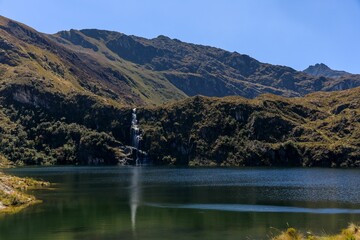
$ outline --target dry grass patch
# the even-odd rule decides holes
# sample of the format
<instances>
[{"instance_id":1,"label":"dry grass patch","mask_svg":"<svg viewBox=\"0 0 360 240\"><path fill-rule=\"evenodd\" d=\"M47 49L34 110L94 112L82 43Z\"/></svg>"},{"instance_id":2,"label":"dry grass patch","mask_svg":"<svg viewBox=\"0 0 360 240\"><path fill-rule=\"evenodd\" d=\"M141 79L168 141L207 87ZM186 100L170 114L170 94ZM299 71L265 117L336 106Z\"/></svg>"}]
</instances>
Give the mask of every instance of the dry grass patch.
<instances>
[{"instance_id":1,"label":"dry grass patch","mask_svg":"<svg viewBox=\"0 0 360 240\"><path fill-rule=\"evenodd\" d=\"M360 240L360 227L354 224L350 224L347 228L342 230L340 234L335 235L321 236L316 236L309 233L304 234L297 230L293 228L289 228L276 237L272 238L272 240Z\"/></svg>"},{"instance_id":2,"label":"dry grass patch","mask_svg":"<svg viewBox=\"0 0 360 240\"><path fill-rule=\"evenodd\" d=\"M32 204L41 202L34 197L23 192L27 190L32 189L46 187L50 186L50 183L36 180L29 178L22 178L6 175L0 172L0 213L12 213L17 212L22 209Z\"/></svg>"}]
</instances>

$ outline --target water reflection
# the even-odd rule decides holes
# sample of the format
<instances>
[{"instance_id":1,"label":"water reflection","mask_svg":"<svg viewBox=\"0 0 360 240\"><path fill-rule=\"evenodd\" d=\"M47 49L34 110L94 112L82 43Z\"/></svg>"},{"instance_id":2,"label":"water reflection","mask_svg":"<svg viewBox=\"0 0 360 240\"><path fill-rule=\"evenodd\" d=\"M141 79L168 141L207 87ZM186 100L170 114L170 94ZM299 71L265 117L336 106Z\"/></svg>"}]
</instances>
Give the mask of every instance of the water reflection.
<instances>
[{"instance_id":1,"label":"water reflection","mask_svg":"<svg viewBox=\"0 0 360 240\"><path fill-rule=\"evenodd\" d=\"M135 231L136 227L136 217L137 209L141 201L141 186L140 182L141 174L141 167L134 167L132 170L131 183L129 196L130 194L130 202L131 218L132 230Z\"/></svg>"},{"instance_id":2,"label":"water reflection","mask_svg":"<svg viewBox=\"0 0 360 240\"><path fill-rule=\"evenodd\" d=\"M162 208L172 208L187 209L210 210L226 211L237 212L242 212L265 213L299 213L322 214L360 214L360 209L333 208L310 208L298 207L282 206L262 205L240 204L164 204L148 203L147 206L157 207Z\"/></svg>"},{"instance_id":3,"label":"water reflection","mask_svg":"<svg viewBox=\"0 0 360 240\"><path fill-rule=\"evenodd\" d=\"M71 239L82 240L113 239L134 240L139 239L156 240L160 239L191 240L205 239L210 240L266 239L273 233L271 229L285 229L289 226L293 226L303 231L313 230L317 234L336 233L350 222L360 223L360 199L359 170L327 169L259 169L195 168L131 167L67 167L45 168L18 168L5 170L10 174L26 177L33 177L55 183L53 190L46 189L33 192L37 198L43 200L42 204L35 205L13 215L8 215L0 219L0 239L13 240L35 239L40 240L56 240Z\"/></svg>"}]
</instances>

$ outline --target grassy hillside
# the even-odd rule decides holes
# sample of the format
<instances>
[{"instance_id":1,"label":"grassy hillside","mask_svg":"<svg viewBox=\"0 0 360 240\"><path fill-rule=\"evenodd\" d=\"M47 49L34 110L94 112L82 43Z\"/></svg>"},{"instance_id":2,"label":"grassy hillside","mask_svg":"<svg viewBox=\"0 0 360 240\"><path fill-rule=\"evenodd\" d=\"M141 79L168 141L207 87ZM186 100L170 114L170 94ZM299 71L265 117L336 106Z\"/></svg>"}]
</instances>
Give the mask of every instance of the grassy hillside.
<instances>
[{"instance_id":1,"label":"grassy hillside","mask_svg":"<svg viewBox=\"0 0 360 240\"><path fill-rule=\"evenodd\" d=\"M77 30L63 31L50 37L67 48L78 53L96 56L96 59L108 59L111 63L126 69L129 65L118 64L124 61L131 62L138 70L154 75L171 83L188 96L201 95L219 97L233 95L238 95L249 98L253 98L264 93L271 93L284 96L301 96L314 91L326 91L341 90L360 86L360 78L357 74L338 79L316 76L312 76L285 66L278 66L260 62L249 56L212 47L193 44L182 42L176 39L171 39L165 36L160 36L150 39L127 35L115 32L91 29Z\"/></svg>"},{"instance_id":2,"label":"grassy hillside","mask_svg":"<svg viewBox=\"0 0 360 240\"><path fill-rule=\"evenodd\" d=\"M40 33L26 25L0 16L0 89L13 84L31 85L40 90L59 93L89 95L114 105L150 106L178 100L195 95L214 96L218 97L236 95L252 98L264 93L270 93L285 96L302 96L308 93L321 90L326 91L341 90L360 86L360 79L358 75L349 75L345 77L335 79L308 75L285 66L278 66L260 62L249 56L212 47L192 44L162 36L152 39L130 36L116 32L92 29L63 31L53 35Z\"/></svg>"},{"instance_id":3,"label":"grassy hillside","mask_svg":"<svg viewBox=\"0 0 360 240\"><path fill-rule=\"evenodd\" d=\"M356 240L360 239L360 237L359 226L353 224L349 224L348 228L342 230L340 234L332 235L316 236L309 232L305 234L302 233L293 228L288 228L287 231L283 232L279 235L271 239L274 240Z\"/></svg>"},{"instance_id":4,"label":"grassy hillside","mask_svg":"<svg viewBox=\"0 0 360 240\"><path fill-rule=\"evenodd\" d=\"M360 88L350 90L328 93L324 92L314 93L302 98L286 98L273 95L263 95L254 99L247 99L239 97L213 98L198 96L159 107L149 107L138 109L138 118L143 137L142 147L156 164L255 166L259 165L320 166L335 167L360 166ZM95 98L75 95L51 94L39 91L35 88L19 86L1 92L0 119L2 123L0 127L0 152L9 160L18 164L122 164L131 163L134 154L130 146L131 109L118 107L104 103ZM20 100L15 96L20 96L28 101Z\"/></svg>"},{"instance_id":5,"label":"grassy hillside","mask_svg":"<svg viewBox=\"0 0 360 240\"><path fill-rule=\"evenodd\" d=\"M164 78L153 72L150 72L145 69L139 69L136 65L124 60L113 61L103 55L93 53L84 51L75 51L64 46L58 43L45 34L40 33L33 29L20 23L1 17L0 18L0 89L5 88L13 84L20 84L35 87L40 90L54 93L87 95L95 97L104 102L108 102L114 105L146 105L159 104L163 102L184 98L186 95L176 88Z\"/></svg>"},{"instance_id":6,"label":"grassy hillside","mask_svg":"<svg viewBox=\"0 0 360 240\"><path fill-rule=\"evenodd\" d=\"M110 104L106 104L96 98L89 96L42 92L33 87L15 86L0 92L2 98L0 102L0 119L1 123L0 130L0 152L11 161L21 164L116 164L121 160L125 160L129 150L124 149L125 145L121 141L130 138L131 110L115 107Z\"/></svg>"},{"instance_id":7,"label":"grassy hillside","mask_svg":"<svg viewBox=\"0 0 360 240\"><path fill-rule=\"evenodd\" d=\"M134 162L135 150L130 147L131 107L140 107L138 113L143 139L141 146L156 164L209 165L280 165L303 166L360 166L359 102L360 90L356 88L346 91L312 93L303 98L286 98L270 94L258 95L262 93L274 93L286 96L299 96L313 91L341 89L355 87L360 83L357 79L333 79L321 77L312 77L290 68L261 63L251 57L210 47L185 43L162 36L152 39L146 39L114 32L96 30L66 31L53 35L42 34L20 23L0 16L0 156L15 164L125 164ZM186 98L200 93L209 96L243 95L254 99L232 96L217 98L197 96Z\"/></svg>"},{"instance_id":8,"label":"grassy hillside","mask_svg":"<svg viewBox=\"0 0 360 240\"><path fill-rule=\"evenodd\" d=\"M32 189L46 187L50 185L48 182L44 182L35 180L28 178L22 178L6 175L0 172L0 213L11 213L16 212L31 204L38 202L40 201L34 197L23 192L27 190Z\"/></svg>"},{"instance_id":9,"label":"grassy hillside","mask_svg":"<svg viewBox=\"0 0 360 240\"><path fill-rule=\"evenodd\" d=\"M334 93L315 93L302 98L289 99L272 95L264 95L252 100L236 97L216 98L196 97L155 109L145 109L139 114L140 123L144 130L144 144L150 155L157 163L172 164L252 166L264 165L269 166L324 166L331 167L360 166L360 88Z\"/></svg>"}]
</instances>

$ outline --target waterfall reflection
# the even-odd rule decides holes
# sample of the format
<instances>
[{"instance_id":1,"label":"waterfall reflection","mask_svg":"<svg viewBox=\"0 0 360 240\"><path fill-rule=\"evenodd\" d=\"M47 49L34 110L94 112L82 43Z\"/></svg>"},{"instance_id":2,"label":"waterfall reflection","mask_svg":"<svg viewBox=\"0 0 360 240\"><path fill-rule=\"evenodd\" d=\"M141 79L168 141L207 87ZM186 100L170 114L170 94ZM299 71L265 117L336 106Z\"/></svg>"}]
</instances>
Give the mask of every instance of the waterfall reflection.
<instances>
[{"instance_id":1,"label":"waterfall reflection","mask_svg":"<svg viewBox=\"0 0 360 240\"><path fill-rule=\"evenodd\" d=\"M141 168L139 167L134 167L132 170L131 182L130 189L130 202L131 218L132 228L134 232L136 228L136 217L137 209L141 201L141 175Z\"/></svg>"}]
</instances>

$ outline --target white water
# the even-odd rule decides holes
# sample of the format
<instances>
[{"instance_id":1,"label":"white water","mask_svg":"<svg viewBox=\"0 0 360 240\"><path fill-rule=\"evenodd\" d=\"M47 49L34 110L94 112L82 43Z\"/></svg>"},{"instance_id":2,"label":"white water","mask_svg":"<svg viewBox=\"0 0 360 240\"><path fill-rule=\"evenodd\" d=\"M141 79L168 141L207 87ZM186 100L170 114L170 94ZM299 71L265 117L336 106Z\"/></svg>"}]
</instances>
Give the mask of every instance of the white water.
<instances>
[{"instance_id":1,"label":"white water","mask_svg":"<svg viewBox=\"0 0 360 240\"><path fill-rule=\"evenodd\" d=\"M132 111L132 116L131 129L131 133L132 147L136 149L136 165L139 165L139 149L141 136L140 131L138 124L136 112L136 108L135 107Z\"/></svg>"},{"instance_id":2,"label":"white water","mask_svg":"<svg viewBox=\"0 0 360 240\"><path fill-rule=\"evenodd\" d=\"M130 203L131 217L132 229L135 234L136 226L136 216L137 210L140 200L140 196L139 175L140 168L134 168L131 180L130 195ZM136 151L136 166L138 166L140 162L139 156L141 135L136 113L136 109L135 107L132 111L131 133L131 136L132 146Z\"/></svg>"}]
</instances>

